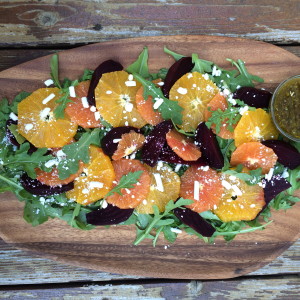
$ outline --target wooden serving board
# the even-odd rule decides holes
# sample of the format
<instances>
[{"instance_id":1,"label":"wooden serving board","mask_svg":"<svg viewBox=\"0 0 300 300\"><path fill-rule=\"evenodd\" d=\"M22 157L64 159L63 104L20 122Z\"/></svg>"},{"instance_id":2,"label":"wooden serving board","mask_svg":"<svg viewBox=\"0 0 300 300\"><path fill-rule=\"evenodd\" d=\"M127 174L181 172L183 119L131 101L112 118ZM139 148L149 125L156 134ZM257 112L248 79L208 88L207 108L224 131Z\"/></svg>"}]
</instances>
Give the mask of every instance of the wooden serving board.
<instances>
[{"instance_id":1,"label":"wooden serving board","mask_svg":"<svg viewBox=\"0 0 300 300\"><path fill-rule=\"evenodd\" d=\"M23 203L18 202L12 194L5 193L0 196L0 235L7 242L19 248L35 252L61 262L108 272L162 278L193 279L220 279L240 276L253 271L272 261L293 243L299 236L300 203L286 212L274 212L274 222L264 230L242 235L229 243L224 242L222 238L218 238L214 244L208 245L195 237L181 233L174 244L170 245L161 238L154 249L148 239L138 246L131 245L136 235L134 227L128 226L113 226L109 229L100 228L87 232L71 228L59 220L51 220L37 227L32 227L23 220ZM213 61L223 67L230 67L225 58L243 59L250 72L264 78L266 82L260 86L272 91L283 79L300 73L300 59L287 51L272 45L251 40L209 36L162 36L160 37L146 37L100 43L60 52L60 78L67 76L72 79L81 74L84 68L94 69L98 64L107 59L113 59L121 62L125 67L135 60L144 46L149 46L151 71L155 71L162 67L169 67L174 60L163 53L163 46L167 46L172 50L185 54L198 53L201 58ZM33 60L0 73L0 97L6 96L11 98L22 90L32 91L43 86L43 81L49 78L49 56Z\"/></svg>"}]
</instances>

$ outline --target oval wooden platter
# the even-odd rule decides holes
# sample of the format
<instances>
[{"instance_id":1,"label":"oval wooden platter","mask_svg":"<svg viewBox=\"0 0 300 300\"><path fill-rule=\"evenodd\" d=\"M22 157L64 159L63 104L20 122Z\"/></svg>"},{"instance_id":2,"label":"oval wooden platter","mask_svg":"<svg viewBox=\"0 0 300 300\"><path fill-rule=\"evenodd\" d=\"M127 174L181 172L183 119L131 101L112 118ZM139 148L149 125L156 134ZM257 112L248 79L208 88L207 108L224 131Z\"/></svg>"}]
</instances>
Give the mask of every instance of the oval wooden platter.
<instances>
[{"instance_id":1,"label":"oval wooden platter","mask_svg":"<svg viewBox=\"0 0 300 300\"><path fill-rule=\"evenodd\" d=\"M253 271L272 261L293 243L299 236L300 203L286 212L274 212L274 222L264 230L242 235L229 243L224 242L222 238L218 238L214 244L206 244L195 237L180 233L175 243L171 245L161 238L154 249L148 239L138 246L132 246L136 230L130 226L113 226L108 229L100 228L87 232L71 228L59 220L51 220L37 227L26 224L22 217L23 205L11 193L5 193L0 196L0 235L7 242L19 248L35 252L61 262L108 272L160 278L193 279L220 279L240 276ZM61 78L67 76L72 79L81 74L84 68L94 69L99 63L107 59L113 59L121 62L125 67L135 60L144 46L149 46L151 71L155 71L162 67L169 67L174 60L163 53L163 46L183 54L198 53L201 58L213 61L223 67L230 67L225 58L241 59L245 61L250 72L264 78L266 82L260 86L272 91L283 79L300 73L300 59L292 54L276 46L251 40L209 36L161 36L159 37L147 37L113 41L90 45L59 53ZM43 86L43 81L49 78L49 64L50 56L45 56L4 71L0 73L0 97L6 96L11 98L22 90L32 91Z\"/></svg>"}]
</instances>

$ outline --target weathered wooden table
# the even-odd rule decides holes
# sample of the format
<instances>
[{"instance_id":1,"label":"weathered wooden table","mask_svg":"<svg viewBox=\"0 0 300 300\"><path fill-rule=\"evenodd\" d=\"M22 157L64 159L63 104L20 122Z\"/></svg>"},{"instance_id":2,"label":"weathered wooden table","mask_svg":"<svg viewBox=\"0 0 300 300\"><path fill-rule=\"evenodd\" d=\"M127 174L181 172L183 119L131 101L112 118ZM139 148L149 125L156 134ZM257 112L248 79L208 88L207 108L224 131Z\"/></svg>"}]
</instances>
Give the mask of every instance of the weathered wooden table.
<instances>
[{"instance_id":1,"label":"weathered wooden table","mask_svg":"<svg viewBox=\"0 0 300 300\"><path fill-rule=\"evenodd\" d=\"M26 1L13 0L0 2L0 71L40 56L52 53L60 49L70 48L85 44L121 38L156 35L196 34L221 35L254 39L273 43L295 54L300 56L300 20L299 16L300 4L299 0L279 1L268 0L256 1L185 1L167 0L139 1L111 1L107 0L63 1L42 0L36 1ZM37 298L42 299L175 299L298 299L300 292L299 274L300 270L300 239L272 263L246 276L229 280L189 281L150 279L106 273L65 265L16 249L0 240L0 298L19 299Z\"/></svg>"}]
</instances>

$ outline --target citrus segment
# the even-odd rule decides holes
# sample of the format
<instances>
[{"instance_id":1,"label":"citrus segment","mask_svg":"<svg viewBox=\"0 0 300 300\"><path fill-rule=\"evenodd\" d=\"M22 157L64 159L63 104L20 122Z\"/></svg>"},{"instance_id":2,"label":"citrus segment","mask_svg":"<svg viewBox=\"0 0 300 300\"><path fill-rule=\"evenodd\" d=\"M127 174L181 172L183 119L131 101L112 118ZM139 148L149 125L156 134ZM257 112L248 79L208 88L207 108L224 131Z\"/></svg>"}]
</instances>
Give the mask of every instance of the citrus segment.
<instances>
[{"instance_id":1,"label":"citrus segment","mask_svg":"<svg viewBox=\"0 0 300 300\"><path fill-rule=\"evenodd\" d=\"M115 176L115 172L109 157L103 153L102 149L95 146L90 146L90 159L89 163L84 166L82 174L74 180L74 188L66 193L67 198L71 199L83 205L87 205L101 199L111 190Z\"/></svg>"},{"instance_id":2,"label":"citrus segment","mask_svg":"<svg viewBox=\"0 0 300 300\"><path fill-rule=\"evenodd\" d=\"M54 110L58 105L56 102L61 96L59 88L42 88L35 91L30 95L18 104L18 132L37 148L41 148L45 147L49 148L58 147L62 147L71 141L77 130L77 125L66 116L62 119L56 119L54 115Z\"/></svg>"},{"instance_id":3,"label":"citrus segment","mask_svg":"<svg viewBox=\"0 0 300 300\"><path fill-rule=\"evenodd\" d=\"M204 120L207 121L212 116L212 112L217 110L220 109L221 111L225 111L228 107L227 101L225 97L220 93L217 93L213 98L208 104L207 108L205 109L204 116ZM222 138L227 139L233 139L234 137L234 133L228 129L229 125L226 123L227 119L225 119L222 123L220 129L218 133L216 131L216 125L212 124L211 128L215 134L216 134Z\"/></svg>"},{"instance_id":4,"label":"citrus segment","mask_svg":"<svg viewBox=\"0 0 300 300\"><path fill-rule=\"evenodd\" d=\"M146 122L141 116L137 109L135 98L137 92L141 85L139 82L134 80L132 75L124 71L117 71L103 74L95 90L95 94L96 106L104 120L111 124L113 127L126 126L132 126L140 128L147 124Z\"/></svg>"},{"instance_id":5,"label":"citrus segment","mask_svg":"<svg viewBox=\"0 0 300 300\"><path fill-rule=\"evenodd\" d=\"M90 85L90 81L83 81L78 84L75 88L76 97L70 97L71 102L67 104L65 111L66 113L73 122L84 128L95 128L101 126L100 121L100 114L96 111L95 107L89 106L87 99L88 90Z\"/></svg>"},{"instance_id":6,"label":"citrus segment","mask_svg":"<svg viewBox=\"0 0 300 300\"><path fill-rule=\"evenodd\" d=\"M201 156L201 152L198 147L194 144L193 140L176 131L177 130L173 129L167 133L166 137L167 143L178 156L183 159L187 161L194 161L198 160Z\"/></svg>"},{"instance_id":7,"label":"citrus segment","mask_svg":"<svg viewBox=\"0 0 300 300\"><path fill-rule=\"evenodd\" d=\"M147 166L146 167L149 172L151 176L151 182L150 191L146 199L141 202L136 208L139 213L146 214L153 214L153 205L158 206L159 211L162 212L165 210L165 206L170 200L175 201L179 197L180 185L180 178L168 165L164 165L161 167L156 166L152 168Z\"/></svg>"},{"instance_id":8,"label":"citrus segment","mask_svg":"<svg viewBox=\"0 0 300 300\"><path fill-rule=\"evenodd\" d=\"M204 113L207 105L216 94L219 90L215 84L210 80L207 74L204 75L197 72L188 73L181 77L173 86L170 91L169 97L171 100L178 101L178 103L183 109L183 121L182 125L179 125L182 129L188 132L197 128L198 124L204 121Z\"/></svg>"},{"instance_id":9,"label":"citrus segment","mask_svg":"<svg viewBox=\"0 0 300 300\"><path fill-rule=\"evenodd\" d=\"M225 186L223 196L222 194L221 200L217 208L213 210L216 215L224 222L247 220L253 220L265 205L264 194L263 188L257 185L253 185L251 186L236 177L223 174L221 177L222 179L222 184Z\"/></svg>"},{"instance_id":10,"label":"citrus segment","mask_svg":"<svg viewBox=\"0 0 300 300\"><path fill-rule=\"evenodd\" d=\"M186 199L194 200L194 203L187 206L189 208L198 213L205 211L210 210L214 208L218 205L223 192L223 187L221 183L220 177L217 172L207 166L204 167L192 166L182 175L181 179L180 196Z\"/></svg>"},{"instance_id":11,"label":"citrus segment","mask_svg":"<svg viewBox=\"0 0 300 300\"><path fill-rule=\"evenodd\" d=\"M154 126L158 124L163 121L163 119L159 111L155 110L154 110L153 106L154 104L152 100L152 97L150 96L149 95L147 99L144 99L143 92L144 94L144 89L142 85L137 92L136 97L136 103L138 111L146 122ZM160 83L161 81L162 80L158 79L154 81L152 82L154 83Z\"/></svg>"},{"instance_id":12,"label":"citrus segment","mask_svg":"<svg viewBox=\"0 0 300 300\"><path fill-rule=\"evenodd\" d=\"M242 164L249 169L252 170L259 168L263 168L262 169L263 174L269 173L270 169L274 167L277 161L277 156L271 148L265 146L259 142L251 142L247 143L244 143L237 147L237 148L232 154L230 163L232 166L236 166Z\"/></svg>"},{"instance_id":13,"label":"citrus segment","mask_svg":"<svg viewBox=\"0 0 300 300\"><path fill-rule=\"evenodd\" d=\"M253 111L247 111L243 114L234 131L235 146L240 146L242 143L258 141L262 141L270 139L278 139L278 132L272 121L271 116L267 112L260 108Z\"/></svg>"},{"instance_id":14,"label":"citrus segment","mask_svg":"<svg viewBox=\"0 0 300 300\"><path fill-rule=\"evenodd\" d=\"M145 137L143 135L132 130L128 133L126 133L121 136L121 140L119 141L117 149L114 153L112 157L113 160L117 160L122 158L123 157L128 156L140 149L143 145L145 141Z\"/></svg>"},{"instance_id":15,"label":"citrus segment","mask_svg":"<svg viewBox=\"0 0 300 300\"><path fill-rule=\"evenodd\" d=\"M144 165L139 161L137 160L123 159L112 162L115 171L116 177L116 183L113 185L117 185L122 176L127 174L131 172L143 171L138 181L133 188L129 189L122 189L121 191L122 195L115 193L106 198L107 202L120 208L126 209L129 208L134 208L145 199L146 199L148 194L150 190L150 186L151 178L149 173Z\"/></svg>"},{"instance_id":16,"label":"citrus segment","mask_svg":"<svg viewBox=\"0 0 300 300\"><path fill-rule=\"evenodd\" d=\"M56 167L51 170L51 172L47 172L40 169L39 168L35 169L37 175L36 179L40 181L42 183L51 186L55 186L67 184L73 181L82 173L83 168L83 164L84 163L80 162L78 172L69 176L69 177L63 180L59 178L59 175L58 170Z\"/></svg>"}]
</instances>

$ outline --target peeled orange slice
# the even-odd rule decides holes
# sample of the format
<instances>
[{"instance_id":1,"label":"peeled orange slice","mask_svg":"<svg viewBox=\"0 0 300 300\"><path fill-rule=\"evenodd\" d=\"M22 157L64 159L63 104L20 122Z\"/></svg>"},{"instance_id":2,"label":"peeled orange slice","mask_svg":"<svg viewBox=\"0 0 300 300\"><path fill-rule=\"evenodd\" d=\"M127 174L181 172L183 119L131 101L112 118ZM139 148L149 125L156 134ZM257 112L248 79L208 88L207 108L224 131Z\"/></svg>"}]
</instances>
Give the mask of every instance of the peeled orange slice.
<instances>
[{"instance_id":1,"label":"peeled orange slice","mask_svg":"<svg viewBox=\"0 0 300 300\"><path fill-rule=\"evenodd\" d=\"M153 214L153 205L158 206L160 212L163 212L165 210L165 206L170 200L175 201L179 197L180 185L180 177L166 164L162 166L157 166L152 168L147 166L146 167L149 172L151 176L151 182L150 191L146 199L141 202L136 208L139 213L146 214Z\"/></svg>"},{"instance_id":2,"label":"peeled orange slice","mask_svg":"<svg viewBox=\"0 0 300 300\"><path fill-rule=\"evenodd\" d=\"M48 148L61 147L69 143L77 132L77 124L73 122L66 116L62 119L56 119L54 115L54 110L58 104L55 101L59 99L61 95L58 88L42 88L35 91L30 95L18 104L18 132L37 148L47 147Z\"/></svg>"},{"instance_id":3,"label":"peeled orange slice","mask_svg":"<svg viewBox=\"0 0 300 300\"><path fill-rule=\"evenodd\" d=\"M84 167L81 175L74 180L74 188L66 193L67 198L71 199L83 205L87 205L103 198L108 192L112 188L113 182L115 178L115 172L109 157L103 153L102 149L95 146L90 146L89 150L90 152L90 162Z\"/></svg>"},{"instance_id":4,"label":"peeled orange slice","mask_svg":"<svg viewBox=\"0 0 300 300\"><path fill-rule=\"evenodd\" d=\"M238 146L244 143L248 142L261 141L272 139L277 139L279 134L277 130L272 121L271 116L267 112L260 108L253 111L247 111L243 114L234 131L235 146Z\"/></svg>"},{"instance_id":5,"label":"peeled orange slice","mask_svg":"<svg viewBox=\"0 0 300 300\"><path fill-rule=\"evenodd\" d=\"M265 205L264 194L263 188L257 185L253 185L251 186L236 177L223 174L221 177L222 183L224 187L224 192L218 205L214 210L214 212L223 222L238 221L244 220L245 221L253 220L258 214Z\"/></svg>"},{"instance_id":6,"label":"peeled orange slice","mask_svg":"<svg viewBox=\"0 0 300 300\"><path fill-rule=\"evenodd\" d=\"M134 80L132 75L124 71L117 71L103 74L95 90L95 94L96 106L104 120L111 124L113 127L126 126L132 126L137 128L141 128L147 123L141 116L137 109L135 97L137 92L141 85L138 81Z\"/></svg>"},{"instance_id":7,"label":"peeled orange slice","mask_svg":"<svg viewBox=\"0 0 300 300\"><path fill-rule=\"evenodd\" d=\"M188 132L188 131L195 130L199 124L204 121L204 115L207 105L211 100L219 91L218 87L210 80L207 74L204 75L197 72L188 73L183 76L178 80L176 82L170 90L169 97L171 100L178 101L178 103L183 109L183 121L182 125L178 125L184 130Z\"/></svg>"}]
</instances>

